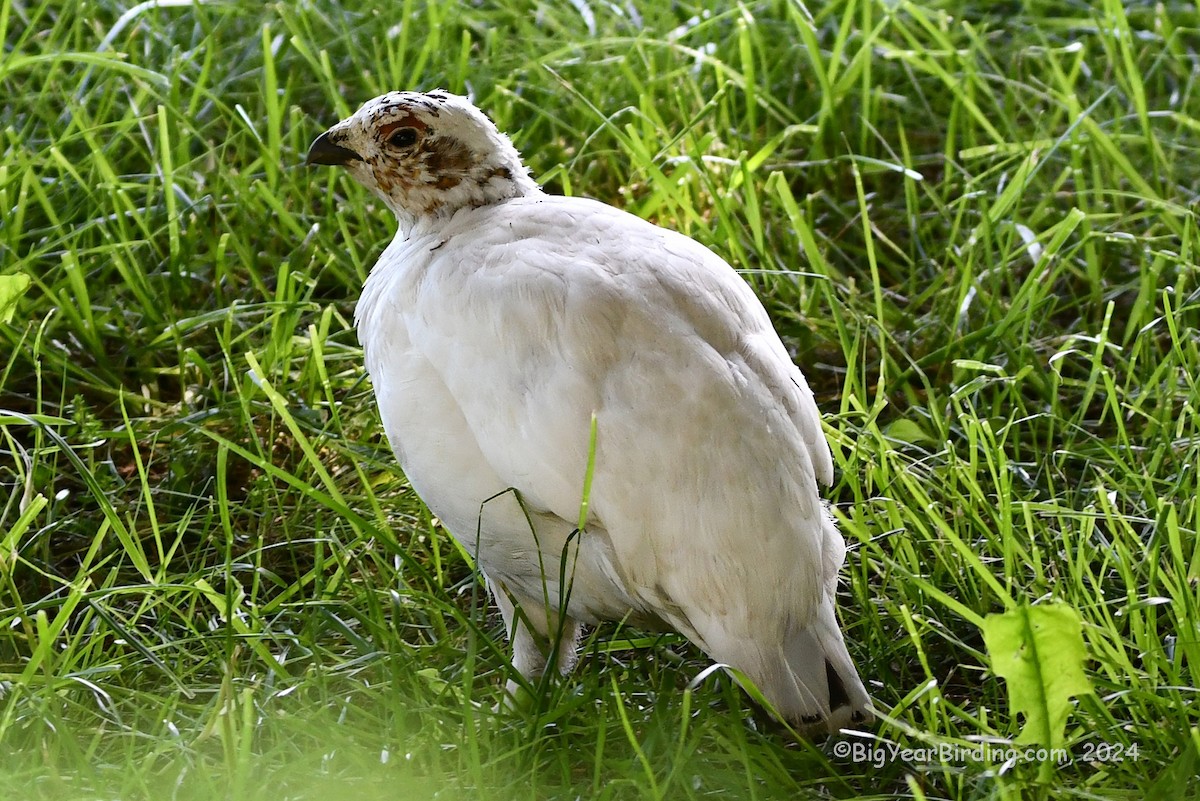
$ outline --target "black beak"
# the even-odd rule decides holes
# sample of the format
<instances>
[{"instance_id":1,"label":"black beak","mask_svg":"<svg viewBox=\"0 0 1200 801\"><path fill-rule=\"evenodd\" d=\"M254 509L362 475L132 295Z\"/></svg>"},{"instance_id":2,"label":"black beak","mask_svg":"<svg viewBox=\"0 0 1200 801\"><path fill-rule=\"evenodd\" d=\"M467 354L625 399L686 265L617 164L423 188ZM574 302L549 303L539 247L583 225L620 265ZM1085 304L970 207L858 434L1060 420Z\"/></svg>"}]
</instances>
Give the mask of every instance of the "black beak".
<instances>
[{"instance_id":1,"label":"black beak","mask_svg":"<svg viewBox=\"0 0 1200 801\"><path fill-rule=\"evenodd\" d=\"M331 138L328 131L320 135L312 144L308 152L306 160L307 165L319 165L344 166L354 161L361 161L362 157L352 150L335 143Z\"/></svg>"}]
</instances>

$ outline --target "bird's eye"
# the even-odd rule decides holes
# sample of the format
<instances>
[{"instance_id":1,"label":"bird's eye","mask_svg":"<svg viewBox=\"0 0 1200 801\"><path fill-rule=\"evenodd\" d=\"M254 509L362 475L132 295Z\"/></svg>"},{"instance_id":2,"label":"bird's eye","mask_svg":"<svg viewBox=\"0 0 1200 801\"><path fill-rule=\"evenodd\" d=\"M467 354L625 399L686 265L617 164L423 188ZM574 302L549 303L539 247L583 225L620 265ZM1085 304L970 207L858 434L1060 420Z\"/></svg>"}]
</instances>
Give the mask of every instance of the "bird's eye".
<instances>
[{"instance_id":1,"label":"bird's eye","mask_svg":"<svg viewBox=\"0 0 1200 801\"><path fill-rule=\"evenodd\" d=\"M416 143L418 136L416 129L411 127L405 127L397 130L389 137L388 141L391 146L398 148L406 148L411 146Z\"/></svg>"}]
</instances>

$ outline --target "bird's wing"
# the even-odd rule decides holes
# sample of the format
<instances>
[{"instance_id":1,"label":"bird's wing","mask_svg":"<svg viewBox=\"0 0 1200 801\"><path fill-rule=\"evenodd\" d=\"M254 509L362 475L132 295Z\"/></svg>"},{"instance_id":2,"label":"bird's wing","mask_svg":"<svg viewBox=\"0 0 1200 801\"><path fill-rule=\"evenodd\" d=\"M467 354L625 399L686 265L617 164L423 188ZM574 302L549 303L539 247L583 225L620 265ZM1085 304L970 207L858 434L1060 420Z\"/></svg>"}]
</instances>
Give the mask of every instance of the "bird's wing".
<instances>
[{"instance_id":1,"label":"bird's wing","mask_svg":"<svg viewBox=\"0 0 1200 801\"><path fill-rule=\"evenodd\" d=\"M786 628L811 617L825 587L823 514L816 481L830 482L833 466L811 393L749 287L717 255L691 240L604 205L579 199L541 198L459 214L441 234L446 245L432 250L413 286L407 326L413 345L434 365L465 417L491 470L533 505L573 521L579 512L589 455L590 420L596 414L597 434L590 512L609 532L621 576L647 606L683 608L683 614L726 614ZM673 619L678 628L694 636L701 626ZM795 599L791 609L780 610L779 597Z\"/></svg>"}]
</instances>

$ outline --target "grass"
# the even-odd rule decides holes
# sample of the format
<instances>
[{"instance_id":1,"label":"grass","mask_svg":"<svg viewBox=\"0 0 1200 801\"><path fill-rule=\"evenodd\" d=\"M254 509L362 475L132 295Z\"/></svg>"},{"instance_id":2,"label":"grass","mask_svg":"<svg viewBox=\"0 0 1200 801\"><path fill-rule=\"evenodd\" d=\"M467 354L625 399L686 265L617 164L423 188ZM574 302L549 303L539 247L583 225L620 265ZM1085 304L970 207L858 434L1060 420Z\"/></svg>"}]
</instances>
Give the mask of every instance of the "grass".
<instances>
[{"instance_id":1,"label":"grass","mask_svg":"<svg viewBox=\"0 0 1200 801\"><path fill-rule=\"evenodd\" d=\"M747 4L305 3L1 3L0 276L32 280L0 336L0 794L34 799L215 798L1194 798L1200 781L1200 611L1198 194L1200 190L1200 17L1191 4L984 3L766 0ZM590 638L575 675L546 685L526 712L491 712L509 670L501 626L465 556L407 487L384 442L350 320L362 279L394 229L385 209L341 175L299 167L310 139L361 101L386 89L438 87L471 94L514 139L550 190L597 197L706 242L745 273L819 395L840 476L829 493L850 546L840 607L852 653L878 705L892 716L869 733L798 744L749 716L744 695L683 640L605 628ZM1092 692L1075 698L1065 734L1069 764L979 761L948 752L858 760L839 755L838 744L940 749L1015 739L1023 725L984 647L980 621L992 612L1062 602L1080 615Z\"/></svg>"}]
</instances>

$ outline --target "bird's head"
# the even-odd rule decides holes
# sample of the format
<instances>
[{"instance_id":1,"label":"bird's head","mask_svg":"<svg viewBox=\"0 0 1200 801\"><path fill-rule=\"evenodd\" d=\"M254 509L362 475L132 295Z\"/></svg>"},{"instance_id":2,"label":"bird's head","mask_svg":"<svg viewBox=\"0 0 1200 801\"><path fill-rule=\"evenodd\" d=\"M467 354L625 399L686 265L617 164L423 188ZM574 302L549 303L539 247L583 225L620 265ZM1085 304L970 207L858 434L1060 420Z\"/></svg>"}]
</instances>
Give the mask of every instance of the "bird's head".
<instances>
[{"instance_id":1,"label":"bird's head","mask_svg":"<svg viewBox=\"0 0 1200 801\"><path fill-rule=\"evenodd\" d=\"M402 226L408 228L420 219L452 214L461 208L486 205L539 191L509 139L467 99L441 90L429 92L391 92L368 101L353 114L318 137L310 147L306 163L346 167L353 178L377 194L395 213Z\"/></svg>"}]
</instances>

